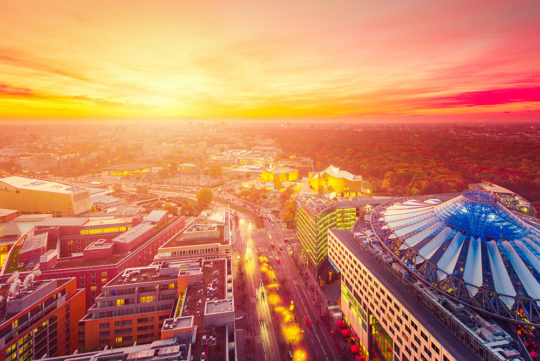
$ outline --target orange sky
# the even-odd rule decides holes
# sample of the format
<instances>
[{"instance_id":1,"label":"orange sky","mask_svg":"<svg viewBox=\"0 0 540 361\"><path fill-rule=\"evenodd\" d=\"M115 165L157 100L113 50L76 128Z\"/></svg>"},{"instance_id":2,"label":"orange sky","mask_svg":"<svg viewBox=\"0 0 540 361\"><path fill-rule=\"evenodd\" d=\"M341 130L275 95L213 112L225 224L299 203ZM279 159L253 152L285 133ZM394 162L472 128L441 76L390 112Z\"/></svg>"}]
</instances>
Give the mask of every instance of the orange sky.
<instances>
[{"instance_id":1,"label":"orange sky","mask_svg":"<svg viewBox=\"0 0 540 361\"><path fill-rule=\"evenodd\" d=\"M0 118L88 117L195 118L382 116L511 113L540 115L540 1L436 1L298 0L250 1L196 0L153 1L1 0L0 8Z\"/></svg>"}]
</instances>

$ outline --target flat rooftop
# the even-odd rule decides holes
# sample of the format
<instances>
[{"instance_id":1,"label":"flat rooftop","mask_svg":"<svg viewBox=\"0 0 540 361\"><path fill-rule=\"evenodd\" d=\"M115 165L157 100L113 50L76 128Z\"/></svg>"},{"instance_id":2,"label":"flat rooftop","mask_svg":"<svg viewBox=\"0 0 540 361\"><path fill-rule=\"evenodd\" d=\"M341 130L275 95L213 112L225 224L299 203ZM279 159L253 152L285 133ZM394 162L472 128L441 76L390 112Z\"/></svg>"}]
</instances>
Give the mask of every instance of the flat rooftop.
<instances>
[{"instance_id":1,"label":"flat rooftop","mask_svg":"<svg viewBox=\"0 0 540 361\"><path fill-rule=\"evenodd\" d=\"M17 210L5 209L0 208L0 217L2 217L6 216L11 215L18 212Z\"/></svg>"},{"instance_id":2,"label":"flat rooftop","mask_svg":"<svg viewBox=\"0 0 540 361\"><path fill-rule=\"evenodd\" d=\"M84 227L90 227L103 226L119 224L131 223L132 222L132 218L120 218L108 217L100 218L102 217L98 217L96 218L89 218L88 222L84 224Z\"/></svg>"},{"instance_id":3,"label":"flat rooftop","mask_svg":"<svg viewBox=\"0 0 540 361\"><path fill-rule=\"evenodd\" d=\"M459 360L480 361L480 359L471 353L463 344L459 339L452 334L429 312L417 301L411 296L407 292L403 292L402 288L388 271L372 260L360 247L354 237L353 233L348 231L331 230L340 240L354 255L375 277L417 320L421 324L440 342L442 346L450 352L452 356Z\"/></svg>"},{"instance_id":4,"label":"flat rooftop","mask_svg":"<svg viewBox=\"0 0 540 361\"><path fill-rule=\"evenodd\" d=\"M125 270L114 278L106 285L107 287L128 284L136 284L148 282L151 283L161 280L177 279L177 273L173 273L169 274L160 272L160 266L149 266L147 267L141 267L134 269L127 269Z\"/></svg>"},{"instance_id":5,"label":"flat rooftop","mask_svg":"<svg viewBox=\"0 0 540 361\"><path fill-rule=\"evenodd\" d=\"M202 284L189 286L185 296L184 305L181 316L194 316L194 324L200 329L204 329L204 322L205 306L207 301L221 300L226 298L226 262L224 259L203 262L203 277Z\"/></svg>"},{"instance_id":6,"label":"flat rooftop","mask_svg":"<svg viewBox=\"0 0 540 361\"><path fill-rule=\"evenodd\" d=\"M15 176L9 176L11 177L0 178L0 182L2 182L10 186L20 189L64 194L73 194L81 192L86 190L82 188L66 184L44 180Z\"/></svg>"},{"instance_id":7,"label":"flat rooftop","mask_svg":"<svg viewBox=\"0 0 540 361\"><path fill-rule=\"evenodd\" d=\"M22 253L31 251L39 249L47 246L47 240L48 234L49 233L45 232L40 234L28 237L25 238L20 249L19 254Z\"/></svg>"},{"instance_id":8,"label":"flat rooftop","mask_svg":"<svg viewBox=\"0 0 540 361\"><path fill-rule=\"evenodd\" d=\"M58 217L54 218L48 218L42 221L35 226L38 227L60 227L64 226L69 227L81 227L87 223L89 219L88 217Z\"/></svg>"},{"instance_id":9,"label":"flat rooftop","mask_svg":"<svg viewBox=\"0 0 540 361\"><path fill-rule=\"evenodd\" d=\"M154 229L154 226L150 224L145 223L141 223L127 231L115 237L112 241L116 243L129 243L131 242L145 233L149 231Z\"/></svg>"},{"instance_id":10,"label":"flat rooftop","mask_svg":"<svg viewBox=\"0 0 540 361\"><path fill-rule=\"evenodd\" d=\"M106 168L105 169L105 170L112 171L135 171L144 169L152 167L154 165L147 163L127 163L125 164L117 165Z\"/></svg>"}]
</instances>

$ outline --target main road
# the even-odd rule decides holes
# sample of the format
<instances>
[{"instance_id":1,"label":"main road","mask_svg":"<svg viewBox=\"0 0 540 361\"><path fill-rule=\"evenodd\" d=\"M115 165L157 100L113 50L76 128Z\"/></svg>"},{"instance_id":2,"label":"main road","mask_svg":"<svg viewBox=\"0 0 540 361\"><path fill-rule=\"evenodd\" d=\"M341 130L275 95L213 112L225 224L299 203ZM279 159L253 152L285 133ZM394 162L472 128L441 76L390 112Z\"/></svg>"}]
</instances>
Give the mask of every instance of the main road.
<instances>
[{"instance_id":1,"label":"main road","mask_svg":"<svg viewBox=\"0 0 540 361\"><path fill-rule=\"evenodd\" d=\"M298 322L302 325L304 334L304 341L308 347L309 359L316 361L338 361L342 360L341 356L335 346L336 343L325 324L321 319L322 311L328 307L326 299L322 294L320 289L311 277L306 277L301 274L291 257L287 251L287 244L282 241L287 236L287 232L280 227L272 225L267 218L264 222L266 233L274 247L270 246L268 250L269 255L274 259L279 258L280 262L275 261L275 271L278 279L283 280L289 297L293 300L295 307L295 311ZM283 248L282 252L279 248Z\"/></svg>"},{"instance_id":2,"label":"main road","mask_svg":"<svg viewBox=\"0 0 540 361\"><path fill-rule=\"evenodd\" d=\"M238 227L234 245L234 257L238 257L243 260L244 270L246 277L245 291L248 296L246 318L247 316L250 333L259 341L254 344L256 359L264 354L264 361L281 361L281 354L278 342L279 335L276 334L277 325L274 324L264 289L263 283L256 252L256 247L253 238L253 234L255 227L249 216L239 213Z\"/></svg>"}]
</instances>

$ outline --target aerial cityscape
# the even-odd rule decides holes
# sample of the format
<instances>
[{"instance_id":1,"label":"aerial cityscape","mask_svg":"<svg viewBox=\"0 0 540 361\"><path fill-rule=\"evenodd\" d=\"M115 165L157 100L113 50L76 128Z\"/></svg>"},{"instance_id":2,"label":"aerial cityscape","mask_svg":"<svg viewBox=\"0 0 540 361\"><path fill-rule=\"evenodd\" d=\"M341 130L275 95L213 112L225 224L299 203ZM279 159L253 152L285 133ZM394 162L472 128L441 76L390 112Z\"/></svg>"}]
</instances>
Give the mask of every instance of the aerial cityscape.
<instances>
[{"instance_id":1,"label":"aerial cityscape","mask_svg":"<svg viewBox=\"0 0 540 361\"><path fill-rule=\"evenodd\" d=\"M7 0L0 3L0 351L0 360L110 361L540 361L540 9L540 2L523 0L482 2L448 1L369 2L360 0L263 1Z\"/></svg>"}]
</instances>

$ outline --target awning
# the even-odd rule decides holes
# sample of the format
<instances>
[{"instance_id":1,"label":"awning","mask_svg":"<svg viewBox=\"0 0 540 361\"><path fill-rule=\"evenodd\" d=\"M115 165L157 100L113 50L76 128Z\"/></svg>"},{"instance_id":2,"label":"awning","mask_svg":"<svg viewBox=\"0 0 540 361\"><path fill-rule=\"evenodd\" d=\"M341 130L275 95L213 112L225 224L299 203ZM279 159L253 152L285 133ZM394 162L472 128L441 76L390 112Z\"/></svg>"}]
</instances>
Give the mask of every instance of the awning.
<instances>
[{"instance_id":1,"label":"awning","mask_svg":"<svg viewBox=\"0 0 540 361\"><path fill-rule=\"evenodd\" d=\"M352 345L351 344L350 349L353 354L359 354L360 352L360 348L359 350L358 346L354 345Z\"/></svg>"},{"instance_id":2,"label":"awning","mask_svg":"<svg viewBox=\"0 0 540 361\"><path fill-rule=\"evenodd\" d=\"M347 329L343 329L342 328L341 333L343 336L343 337L347 337L350 336L350 331Z\"/></svg>"},{"instance_id":3,"label":"awning","mask_svg":"<svg viewBox=\"0 0 540 361\"><path fill-rule=\"evenodd\" d=\"M356 355L355 358L356 361L366 361L366 360L363 356L359 355Z\"/></svg>"},{"instance_id":4,"label":"awning","mask_svg":"<svg viewBox=\"0 0 540 361\"><path fill-rule=\"evenodd\" d=\"M339 320L337 322L336 320L336 325L340 328L346 328L346 324L343 321Z\"/></svg>"}]
</instances>

